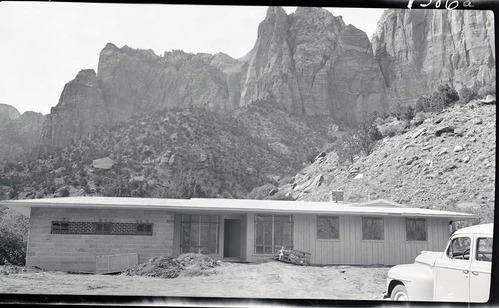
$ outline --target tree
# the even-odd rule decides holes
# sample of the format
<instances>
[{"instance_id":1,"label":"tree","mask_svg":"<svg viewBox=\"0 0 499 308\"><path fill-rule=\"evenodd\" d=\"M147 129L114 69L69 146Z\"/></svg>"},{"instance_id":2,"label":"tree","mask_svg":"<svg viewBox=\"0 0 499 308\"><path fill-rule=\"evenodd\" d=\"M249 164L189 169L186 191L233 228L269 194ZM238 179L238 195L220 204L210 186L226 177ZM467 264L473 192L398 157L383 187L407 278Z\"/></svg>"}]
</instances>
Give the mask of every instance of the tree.
<instances>
[{"instance_id":1,"label":"tree","mask_svg":"<svg viewBox=\"0 0 499 308\"><path fill-rule=\"evenodd\" d=\"M341 162L347 161L352 164L354 161L355 156L362 154L367 156L371 154L374 149L376 143L384 137L374 123L375 118L372 116L361 122L355 127L346 132L338 139L336 151Z\"/></svg>"}]
</instances>

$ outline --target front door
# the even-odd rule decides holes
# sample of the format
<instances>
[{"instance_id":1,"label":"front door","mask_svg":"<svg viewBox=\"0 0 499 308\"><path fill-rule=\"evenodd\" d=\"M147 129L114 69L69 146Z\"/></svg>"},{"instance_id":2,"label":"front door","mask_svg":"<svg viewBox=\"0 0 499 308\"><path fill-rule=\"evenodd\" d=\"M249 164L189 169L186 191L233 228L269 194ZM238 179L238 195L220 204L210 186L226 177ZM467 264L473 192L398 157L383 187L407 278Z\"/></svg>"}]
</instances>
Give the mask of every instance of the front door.
<instances>
[{"instance_id":1,"label":"front door","mask_svg":"<svg viewBox=\"0 0 499 308\"><path fill-rule=\"evenodd\" d=\"M241 258L241 219L224 219L224 249L223 256L226 258Z\"/></svg>"}]
</instances>

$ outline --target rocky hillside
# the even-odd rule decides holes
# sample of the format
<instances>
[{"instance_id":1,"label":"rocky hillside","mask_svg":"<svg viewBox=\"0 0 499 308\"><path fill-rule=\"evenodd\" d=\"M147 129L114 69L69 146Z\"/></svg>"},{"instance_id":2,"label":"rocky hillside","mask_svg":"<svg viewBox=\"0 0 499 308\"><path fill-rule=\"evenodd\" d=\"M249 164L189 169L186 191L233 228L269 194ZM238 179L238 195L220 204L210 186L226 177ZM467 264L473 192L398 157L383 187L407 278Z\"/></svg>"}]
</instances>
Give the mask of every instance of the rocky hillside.
<instances>
[{"instance_id":1,"label":"rocky hillside","mask_svg":"<svg viewBox=\"0 0 499 308\"><path fill-rule=\"evenodd\" d=\"M345 201L365 201L380 198L391 200L413 207L418 207L469 212L479 214L483 222L492 222L495 196L496 144L496 105L485 105L476 101L465 105L457 105L439 113L420 114L418 118L422 120L415 123L411 128L400 134L385 138L377 144L372 155L357 157L353 165L340 163L335 152L324 153L292 178L282 181L278 188L267 186L267 192L272 189L273 198L280 196L300 200L329 201L332 190L344 190ZM402 123L390 117L385 123L380 123L381 130L387 132Z\"/></svg>"},{"instance_id":2,"label":"rocky hillside","mask_svg":"<svg viewBox=\"0 0 499 308\"><path fill-rule=\"evenodd\" d=\"M90 137L84 138L51 154L17 163L10 162L3 165L0 183L5 198L40 198L48 196L84 195L172 197L176 198L207 197L242 198L255 187L268 183L277 183L281 176L293 174L318 153L332 140L334 129L332 125L328 128L322 125L328 119L315 117L294 117L275 107L274 103L260 102L240 109L235 114L225 115L201 108L166 110L134 117L118 124L98 127Z\"/></svg>"},{"instance_id":3,"label":"rocky hillside","mask_svg":"<svg viewBox=\"0 0 499 308\"><path fill-rule=\"evenodd\" d=\"M436 90L439 85L444 84L452 85L456 90L460 90L463 86L480 88L486 86L494 88L496 83L495 60L494 19L492 11L468 10L413 10L400 9L385 11L378 23L376 32L372 39L373 48L376 59L380 66L387 89L387 95L392 102L399 101L409 103L426 93L430 93Z\"/></svg>"},{"instance_id":4,"label":"rocky hillside","mask_svg":"<svg viewBox=\"0 0 499 308\"><path fill-rule=\"evenodd\" d=\"M0 104L0 160L16 158L26 153L35 147L39 143L40 131L44 122L45 118L42 114L30 111L26 112L21 115L16 108L6 104Z\"/></svg>"}]
</instances>

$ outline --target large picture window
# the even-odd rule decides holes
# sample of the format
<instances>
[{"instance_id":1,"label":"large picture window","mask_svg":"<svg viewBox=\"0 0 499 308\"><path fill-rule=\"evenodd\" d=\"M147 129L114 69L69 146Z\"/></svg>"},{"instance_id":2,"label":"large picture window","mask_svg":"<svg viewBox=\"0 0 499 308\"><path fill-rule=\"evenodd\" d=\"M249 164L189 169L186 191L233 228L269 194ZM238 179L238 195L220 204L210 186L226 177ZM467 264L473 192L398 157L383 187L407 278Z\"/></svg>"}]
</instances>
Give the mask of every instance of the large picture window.
<instances>
[{"instance_id":1,"label":"large picture window","mask_svg":"<svg viewBox=\"0 0 499 308\"><path fill-rule=\"evenodd\" d=\"M293 222L292 215L287 215L257 214L255 217L255 253L260 254L273 254L283 247L290 249L293 249Z\"/></svg>"},{"instance_id":2,"label":"large picture window","mask_svg":"<svg viewBox=\"0 0 499 308\"><path fill-rule=\"evenodd\" d=\"M409 241L427 241L427 224L426 219L422 218L406 218L406 240Z\"/></svg>"},{"instance_id":3,"label":"large picture window","mask_svg":"<svg viewBox=\"0 0 499 308\"><path fill-rule=\"evenodd\" d=\"M318 216L317 219L317 239L339 239L339 217L331 216Z\"/></svg>"},{"instance_id":4,"label":"large picture window","mask_svg":"<svg viewBox=\"0 0 499 308\"><path fill-rule=\"evenodd\" d=\"M219 216L211 215L182 215L181 220L181 253L187 253L191 252L195 253L212 254L217 254L218 252Z\"/></svg>"},{"instance_id":5,"label":"large picture window","mask_svg":"<svg viewBox=\"0 0 499 308\"><path fill-rule=\"evenodd\" d=\"M362 220L362 239L365 240L384 240L384 219L379 217L363 217Z\"/></svg>"}]
</instances>

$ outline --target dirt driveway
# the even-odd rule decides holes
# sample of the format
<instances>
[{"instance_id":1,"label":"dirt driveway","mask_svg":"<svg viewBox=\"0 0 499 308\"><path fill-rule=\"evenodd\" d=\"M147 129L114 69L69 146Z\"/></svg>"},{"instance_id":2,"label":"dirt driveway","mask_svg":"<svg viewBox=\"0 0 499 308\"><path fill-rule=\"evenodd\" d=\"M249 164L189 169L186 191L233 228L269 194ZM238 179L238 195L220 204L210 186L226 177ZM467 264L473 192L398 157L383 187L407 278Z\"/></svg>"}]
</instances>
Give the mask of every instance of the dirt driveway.
<instances>
[{"instance_id":1,"label":"dirt driveway","mask_svg":"<svg viewBox=\"0 0 499 308\"><path fill-rule=\"evenodd\" d=\"M367 267L333 266L317 267L313 266L303 267L275 261L258 264L224 263L204 273L183 271L179 277L172 279L167 279L137 276L109 275L85 275L69 274L61 272L41 272L0 275L0 293L47 294L96 295L170 296L179 297L225 297L248 298L282 298L305 299L337 299L380 300L385 287L385 281L388 267Z\"/></svg>"}]
</instances>

